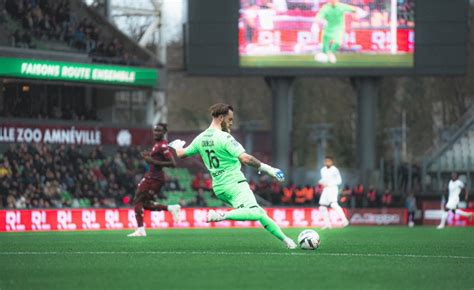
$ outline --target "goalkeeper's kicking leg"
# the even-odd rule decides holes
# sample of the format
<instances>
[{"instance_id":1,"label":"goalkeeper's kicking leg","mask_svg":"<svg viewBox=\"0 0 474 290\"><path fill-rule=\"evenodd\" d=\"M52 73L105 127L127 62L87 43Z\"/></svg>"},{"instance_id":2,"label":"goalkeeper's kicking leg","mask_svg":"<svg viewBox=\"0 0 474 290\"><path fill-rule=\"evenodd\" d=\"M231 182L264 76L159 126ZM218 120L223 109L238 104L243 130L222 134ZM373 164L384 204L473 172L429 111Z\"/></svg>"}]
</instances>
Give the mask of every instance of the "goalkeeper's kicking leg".
<instances>
[{"instance_id":1,"label":"goalkeeper's kicking leg","mask_svg":"<svg viewBox=\"0 0 474 290\"><path fill-rule=\"evenodd\" d=\"M321 51L315 54L315 60L319 62L325 63L329 61L328 54L330 52L330 48L331 36L326 34L323 34L322 39L322 44Z\"/></svg>"},{"instance_id":2,"label":"goalkeeper's kicking leg","mask_svg":"<svg viewBox=\"0 0 474 290\"><path fill-rule=\"evenodd\" d=\"M235 209L228 212L219 212L212 210L209 211L208 216L208 222L217 222L225 220L246 221L259 221L264 228L274 236L280 240L290 249L294 249L297 247L294 241L283 233L281 229L266 213L257 203L254 195L247 182L242 182L232 189L229 188L228 193L217 194L218 198L232 205Z\"/></svg>"},{"instance_id":3,"label":"goalkeeper's kicking leg","mask_svg":"<svg viewBox=\"0 0 474 290\"><path fill-rule=\"evenodd\" d=\"M330 63L336 63L337 61L337 59L335 55L339 50L341 45L340 39L336 38L331 39L328 51L328 58Z\"/></svg>"}]
</instances>

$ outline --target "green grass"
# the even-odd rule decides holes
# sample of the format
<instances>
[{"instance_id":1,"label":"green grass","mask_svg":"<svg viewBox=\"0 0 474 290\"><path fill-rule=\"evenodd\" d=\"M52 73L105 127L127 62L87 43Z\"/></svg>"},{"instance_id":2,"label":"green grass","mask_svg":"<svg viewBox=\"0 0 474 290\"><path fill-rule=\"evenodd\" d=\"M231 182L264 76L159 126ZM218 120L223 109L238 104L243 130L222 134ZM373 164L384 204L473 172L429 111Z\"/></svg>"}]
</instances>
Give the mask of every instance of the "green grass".
<instances>
[{"instance_id":1,"label":"green grass","mask_svg":"<svg viewBox=\"0 0 474 290\"><path fill-rule=\"evenodd\" d=\"M309 68L313 67L328 68L353 68L364 67L368 68L377 67L381 68L394 67L413 67L414 62L413 58L413 54L392 55L388 54L336 54L337 62L333 64L329 63L322 63L314 61L314 55L286 55L264 56L240 56L240 65L244 67L294 67Z\"/></svg>"},{"instance_id":2,"label":"green grass","mask_svg":"<svg viewBox=\"0 0 474 290\"><path fill-rule=\"evenodd\" d=\"M243 229L149 230L146 238L126 238L127 231L106 231L19 233L0 234L0 289L214 289L430 289L474 289L474 228L451 228L441 231L426 227L410 229L403 227L348 227L350 228L321 231L321 247L316 251L288 250L278 241L261 229ZM287 234L295 238L301 229L286 229Z\"/></svg>"}]
</instances>

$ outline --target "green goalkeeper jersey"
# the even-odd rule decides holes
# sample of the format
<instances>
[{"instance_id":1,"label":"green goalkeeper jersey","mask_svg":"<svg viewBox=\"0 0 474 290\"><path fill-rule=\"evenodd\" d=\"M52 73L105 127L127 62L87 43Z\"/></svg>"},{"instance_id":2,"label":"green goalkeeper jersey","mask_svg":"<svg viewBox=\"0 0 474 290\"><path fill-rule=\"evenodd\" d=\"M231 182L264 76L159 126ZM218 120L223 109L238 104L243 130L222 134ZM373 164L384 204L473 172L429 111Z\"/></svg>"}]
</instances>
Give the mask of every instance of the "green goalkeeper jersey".
<instances>
[{"instance_id":1,"label":"green goalkeeper jersey","mask_svg":"<svg viewBox=\"0 0 474 290\"><path fill-rule=\"evenodd\" d=\"M355 8L349 5L342 3L338 3L334 6L330 4L326 4L321 8L316 17L317 20L326 20L327 23L322 31L326 34L330 34L335 33L339 34L344 32L345 26L345 13L350 13L355 12Z\"/></svg>"},{"instance_id":2,"label":"green goalkeeper jersey","mask_svg":"<svg viewBox=\"0 0 474 290\"><path fill-rule=\"evenodd\" d=\"M229 133L212 128L208 128L196 137L188 147L186 147L184 153L186 157L192 156L199 153L205 165L212 176L213 188L216 194L220 194L225 190L227 186L236 186L237 183L243 180L246 180L241 170L241 164L238 158L245 150L242 145L233 138Z\"/></svg>"}]
</instances>

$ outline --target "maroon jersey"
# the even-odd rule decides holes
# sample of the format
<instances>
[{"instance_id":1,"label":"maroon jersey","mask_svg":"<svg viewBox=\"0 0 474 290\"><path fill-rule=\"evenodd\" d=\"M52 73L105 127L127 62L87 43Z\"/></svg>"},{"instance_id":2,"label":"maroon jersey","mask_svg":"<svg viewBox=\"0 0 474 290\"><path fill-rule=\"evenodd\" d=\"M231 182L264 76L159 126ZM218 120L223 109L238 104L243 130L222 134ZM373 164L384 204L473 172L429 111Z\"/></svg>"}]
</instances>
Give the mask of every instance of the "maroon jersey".
<instances>
[{"instance_id":1,"label":"maroon jersey","mask_svg":"<svg viewBox=\"0 0 474 290\"><path fill-rule=\"evenodd\" d=\"M155 144L152 149L151 153L151 157L155 160L160 161L164 161L171 160L172 156L172 154L169 149L167 140L163 140L156 143ZM150 171L145 174L145 178L150 178L160 180L164 180L164 173L162 169L163 166L156 165L154 164L150 164Z\"/></svg>"}]
</instances>

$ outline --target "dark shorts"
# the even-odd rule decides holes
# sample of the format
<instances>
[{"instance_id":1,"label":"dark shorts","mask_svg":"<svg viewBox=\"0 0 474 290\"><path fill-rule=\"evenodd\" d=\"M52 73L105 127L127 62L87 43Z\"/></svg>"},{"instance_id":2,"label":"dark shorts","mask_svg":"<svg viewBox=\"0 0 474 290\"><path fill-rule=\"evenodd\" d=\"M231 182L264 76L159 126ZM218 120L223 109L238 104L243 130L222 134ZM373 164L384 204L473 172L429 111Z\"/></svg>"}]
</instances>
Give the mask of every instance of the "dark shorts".
<instances>
[{"instance_id":1,"label":"dark shorts","mask_svg":"<svg viewBox=\"0 0 474 290\"><path fill-rule=\"evenodd\" d=\"M136 196L134 198L134 202L142 201L143 202L146 200L152 200L154 195L160 193L161 189L164 184L164 181L144 177L138 184L138 188Z\"/></svg>"}]
</instances>

